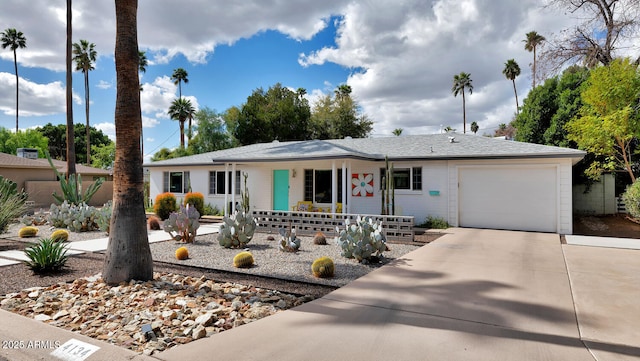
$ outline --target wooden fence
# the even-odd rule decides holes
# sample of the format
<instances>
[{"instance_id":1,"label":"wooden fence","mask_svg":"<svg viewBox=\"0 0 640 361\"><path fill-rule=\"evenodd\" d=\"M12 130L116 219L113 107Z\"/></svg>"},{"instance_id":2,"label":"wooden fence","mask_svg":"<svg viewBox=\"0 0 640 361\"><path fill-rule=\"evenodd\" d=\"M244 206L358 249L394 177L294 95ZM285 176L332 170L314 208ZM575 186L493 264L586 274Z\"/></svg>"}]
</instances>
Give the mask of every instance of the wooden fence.
<instances>
[{"instance_id":1,"label":"wooden fence","mask_svg":"<svg viewBox=\"0 0 640 361\"><path fill-rule=\"evenodd\" d=\"M258 223L257 231L268 233L278 233L279 229L293 227L298 235L314 236L319 231L324 233L328 237L334 237L338 235L336 228L344 229L344 220L349 219L354 222L359 216L355 214L327 213L315 212L257 210L252 212ZM400 216L366 215L359 215L364 217L367 216L383 222L383 230L388 241L395 241L410 242L414 241L414 217Z\"/></svg>"}]
</instances>

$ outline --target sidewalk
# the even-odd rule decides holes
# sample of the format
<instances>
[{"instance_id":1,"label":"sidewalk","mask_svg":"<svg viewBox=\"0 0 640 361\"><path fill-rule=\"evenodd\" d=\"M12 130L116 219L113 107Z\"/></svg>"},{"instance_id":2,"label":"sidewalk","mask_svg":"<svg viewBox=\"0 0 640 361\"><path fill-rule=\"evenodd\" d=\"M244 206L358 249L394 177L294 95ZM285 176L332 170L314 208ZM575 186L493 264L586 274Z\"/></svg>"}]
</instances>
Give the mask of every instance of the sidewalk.
<instances>
[{"instance_id":1,"label":"sidewalk","mask_svg":"<svg viewBox=\"0 0 640 361\"><path fill-rule=\"evenodd\" d=\"M151 357L136 356L123 349L23 317L0 311L0 340L56 340L62 343L73 338L101 347L86 360L118 360L122 359L178 361L202 359L239 360L455 360L599 360L640 360L640 286L640 251L561 244L558 235L550 234L454 228L437 240L319 299L264 319L171 349ZM13 350L0 349L0 359L19 360L51 359L50 350L27 349Z\"/></svg>"}]
</instances>

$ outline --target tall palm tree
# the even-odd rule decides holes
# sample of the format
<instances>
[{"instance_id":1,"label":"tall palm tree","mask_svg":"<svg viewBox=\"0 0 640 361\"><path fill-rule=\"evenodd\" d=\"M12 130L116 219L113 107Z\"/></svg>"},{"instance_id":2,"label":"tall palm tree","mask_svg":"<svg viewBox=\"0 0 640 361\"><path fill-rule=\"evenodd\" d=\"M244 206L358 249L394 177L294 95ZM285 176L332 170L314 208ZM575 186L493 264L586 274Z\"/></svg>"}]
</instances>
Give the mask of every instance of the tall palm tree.
<instances>
[{"instance_id":1,"label":"tall palm tree","mask_svg":"<svg viewBox=\"0 0 640 361\"><path fill-rule=\"evenodd\" d=\"M541 44L542 42L546 40L545 37L539 34L535 31L531 31L526 34L526 39L522 41L526 43L524 49L530 52L533 52L532 78L532 87L535 88L536 80L536 59L537 61L536 50L537 46Z\"/></svg>"},{"instance_id":2,"label":"tall palm tree","mask_svg":"<svg viewBox=\"0 0 640 361\"><path fill-rule=\"evenodd\" d=\"M470 126L470 129L475 135L479 129L479 126L476 121L473 121Z\"/></svg>"},{"instance_id":3,"label":"tall palm tree","mask_svg":"<svg viewBox=\"0 0 640 361\"><path fill-rule=\"evenodd\" d=\"M400 136L402 134L403 130L403 128L397 128L392 131L392 134L396 136Z\"/></svg>"},{"instance_id":4,"label":"tall palm tree","mask_svg":"<svg viewBox=\"0 0 640 361\"><path fill-rule=\"evenodd\" d=\"M76 71L82 71L84 76L85 96L86 133L86 148L87 156L86 163L91 165L90 156L90 117L89 112L90 104L89 81L89 71L96 69L93 64L95 63L97 56L94 43L90 43L86 40L81 39L79 43L73 43L73 59L76 64Z\"/></svg>"},{"instance_id":5,"label":"tall palm tree","mask_svg":"<svg viewBox=\"0 0 640 361\"><path fill-rule=\"evenodd\" d=\"M146 73L146 68L148 64L148 60L146 56L146 52L144 51L139 51L138 54L138 72L141 73ZM141 153L144 160L144 147L143 143L144 139L143 133L143 129L141 129L140 144ZM143 90L143 87L140 83L140 92L144 91Z\"/></svg>"},{"instance_id":6,"label":"tall palm tree","mask_svg":"<svg viewBox=\"0 0 640 361\"><path fill-rule=\"evenodd\" d=\"M76 159L75 142L73 112L72 67L72 0L67 0L66 3L66 59L66 138L66 154L67 170L66 175L67 179L76 174Z\"/></svg>"},{"instance_id":7,"label":"tall palm tree","mask_svg":"<svg viewBox=\"0 0 640 361\"><path fill-rule=\"evenodd\" d=\"M469 73L462 72L459 74L454 76L453 86L451 90L455 98L460 92L462 94L463 106L463 133L466 133L466 109L465 92L465 88L469 90L469 94L472 94L473 87L471 78Z\"/></svg>"},{"instance_id":8,"label":"tall palm tree","mask_svg":"<svg viewBox=\"0 0 640 361\"><path fill-rule=\"evenodd\" d=\"M514 59L510 59L505 63L505 67L502 72L506 77L507 79L512 80L515 97L517 114L519 114L519 107L518 100L517 91L515 83L515 78L520 75L521 71L520 67Z\"/></svg>"},{"instance_id":9,"label":"tall palm tree","mask_svg":"<svg viewBox=\"0 0 640 361\"><path fill-rule=\"evenodd\" d=\"M195 113L195 109L189 99L179 98L173 101L168 111L168 113L171 119L179 121L180 131L180 146L183 150L185 146L184 137L184 122L188 119L192 119Z\"/></svg>"},{"instance_id":10,"label":"tall palm tree","mask_svg":"<svg viewBox=\"0 0 640 361\"><path fill-rule=\"evenodd\" d=\"M188 82L188 74L186 70L182 68L178 68L176 69L175 69L171 77L175 84L179 86L179 98L182 98L181 91L181 84L184 82L186 85Z\"/></svg>"},{"instance_id":11,"label":"tall palm tree","mask_svg":"<svg viewBox=\"0 0 640 361\"><path fill-rule=\"evenodd\" d=\"M26 48L26 39L21 31L18 31L14 28L9 28L2 32L1 35L2 49L10 48L13 52L14 58L14 63L16 82L16 134L18 131L18 112L19 108L18 103L19 98L18 89L18 78L17 54L16 50L19 49Z\"/></svg>"},{"instance_id":12,"label":"tall palm tree","mask_svg":"<svg viewBox=\"0 0 640 361\"><path fill-rule=\"evenodd\" d=\"M108 246L104 262L102 277L107 284L115 284L132 280L149 280L153 278L153 263L146 228L144 204L144 183L142 167L142 160L139 144L141 128L141 117L139 79L138 75L139 61L137 38L137 0L115 0L116 10L116 31L115 58L117 78L117 90L115 115L116 137L116 151L114 167L114 181L113 204Z\"/></svg>"}]
</instances>

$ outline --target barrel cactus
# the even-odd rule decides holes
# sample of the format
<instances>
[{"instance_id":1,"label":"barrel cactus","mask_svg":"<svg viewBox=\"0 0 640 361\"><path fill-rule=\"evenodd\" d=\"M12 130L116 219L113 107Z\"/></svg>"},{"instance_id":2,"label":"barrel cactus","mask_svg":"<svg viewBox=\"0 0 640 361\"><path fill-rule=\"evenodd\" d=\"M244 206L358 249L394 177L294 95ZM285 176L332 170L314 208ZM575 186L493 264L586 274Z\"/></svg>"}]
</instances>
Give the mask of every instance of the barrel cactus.
<instances>
[{"instance_id":1,"label":"barrel cactus","mask_svg":"<svg viewBox=\"0 0 640 361\"><path fill-rule=\"evenodd\" d=\"M246 212L239 207L234 214L228 217L224 217L218 233L218 240L220 245L226 248L244 248L252 239L257 226L257 223L250 211Z\"/></svg>"},{"instance_id":2,"label":"barrel cactus","mask_svg":"<svg viewBox=\"0 0 640 361\"><path fill-rule=\"evenodd\" d=\"M252 254L251 253L247 251L243 251L234 256L233 261L234 267L239 268L248 268L252 267L254 263L254 259Z\"/></svg>"},{"instance_id":3,"label":"barrel cactus","mask_svg":"<svg viewBox=\"0 0 640 361\"><path fill-rule=\"evenodd\" d=\"M189 257L188 250L186 247L179 247L175 252L175 256L177 260L185 260Z\"/></svg>"},{"instance_id":4,"label":"barrel cactus","mask_svg":"<svg viewBox=\"0 0 640 361\"><path fill-rule=\"evenodd\" d=\"M58 242L64 242L68 241L69 236L69 232L68 231L63 229L60 229L53 232L50 237L53 241Z\"/></svg>"},{"instance_id":5,"label":"barrel cactus","mask_svg":"<svg viewBox=\"0 0 640 361\"><path fill-rule=\"evenodd\" d=\"M325 234L322 232L317 232L313 239L313 243L317 245L326 245L327 243Z\"/></svg>"},{"instance_id":6,"label":"barrel cactus","mask_svg":"<svg viewBox=\"0 0 640 361\"><path fill-rule=\"evenodd\" d=\"M386 239L382 230L382 222L376 221L369 217L362 218L358 216L356 223L352 224L349 219L345 219L345 229L340 231L338 227L336 229L340 235L335 240L342 250L341 255L347 258L354 258L363 263L367 263L372 261L373 257L379 257L387 249L386 244Z\"/></svg>"},{"instance_id":7,"label":"barrel cactus","mask_svg":"<svg viewBox=\"0 0 640 361\"><path fill-rule=\"evenodd\" d=\"M25 226L27 227L23 227L20 229L18 234L20 238L35 237L37 234L39 230L37 227L31 226Z\"/></svg>"},{"instance_id":8,"label":"barrel cactus","mask_svg":"<svg viewBox=\"0 0 640 361\"><path fill-rule=\"evenodd\" d=\"M334 276L335 268L334 262L331 258L327 257L321 257L317 259L312 263L312 272L315 277L322 278L330 278Z\"/></svg>"}]
</instances>

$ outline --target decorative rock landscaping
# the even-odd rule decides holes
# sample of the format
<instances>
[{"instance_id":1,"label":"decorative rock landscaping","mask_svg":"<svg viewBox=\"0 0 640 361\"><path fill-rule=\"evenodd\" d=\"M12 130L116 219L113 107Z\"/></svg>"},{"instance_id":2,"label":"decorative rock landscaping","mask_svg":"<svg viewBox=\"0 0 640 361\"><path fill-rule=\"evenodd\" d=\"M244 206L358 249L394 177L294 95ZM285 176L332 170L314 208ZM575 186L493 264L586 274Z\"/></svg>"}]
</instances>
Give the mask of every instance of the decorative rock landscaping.
<instances>
[{"instance_id":1,"label":"decorative rock landscaping","mask_svg":"<svg viewBox=\"0 0 640 361\"><path fill-rule=\"evenodd\" d=\"M143 282L132 282L115 286L106 285L99 276L78 279L71 283L60 283L47 287L35 287L0 297L0 308L108 342L148 355L260 319L312 300L312 296L299 296L233 283L218 283L204 277L198 278L156 273L153 281Z\"/></svg>"}]
</instances>

